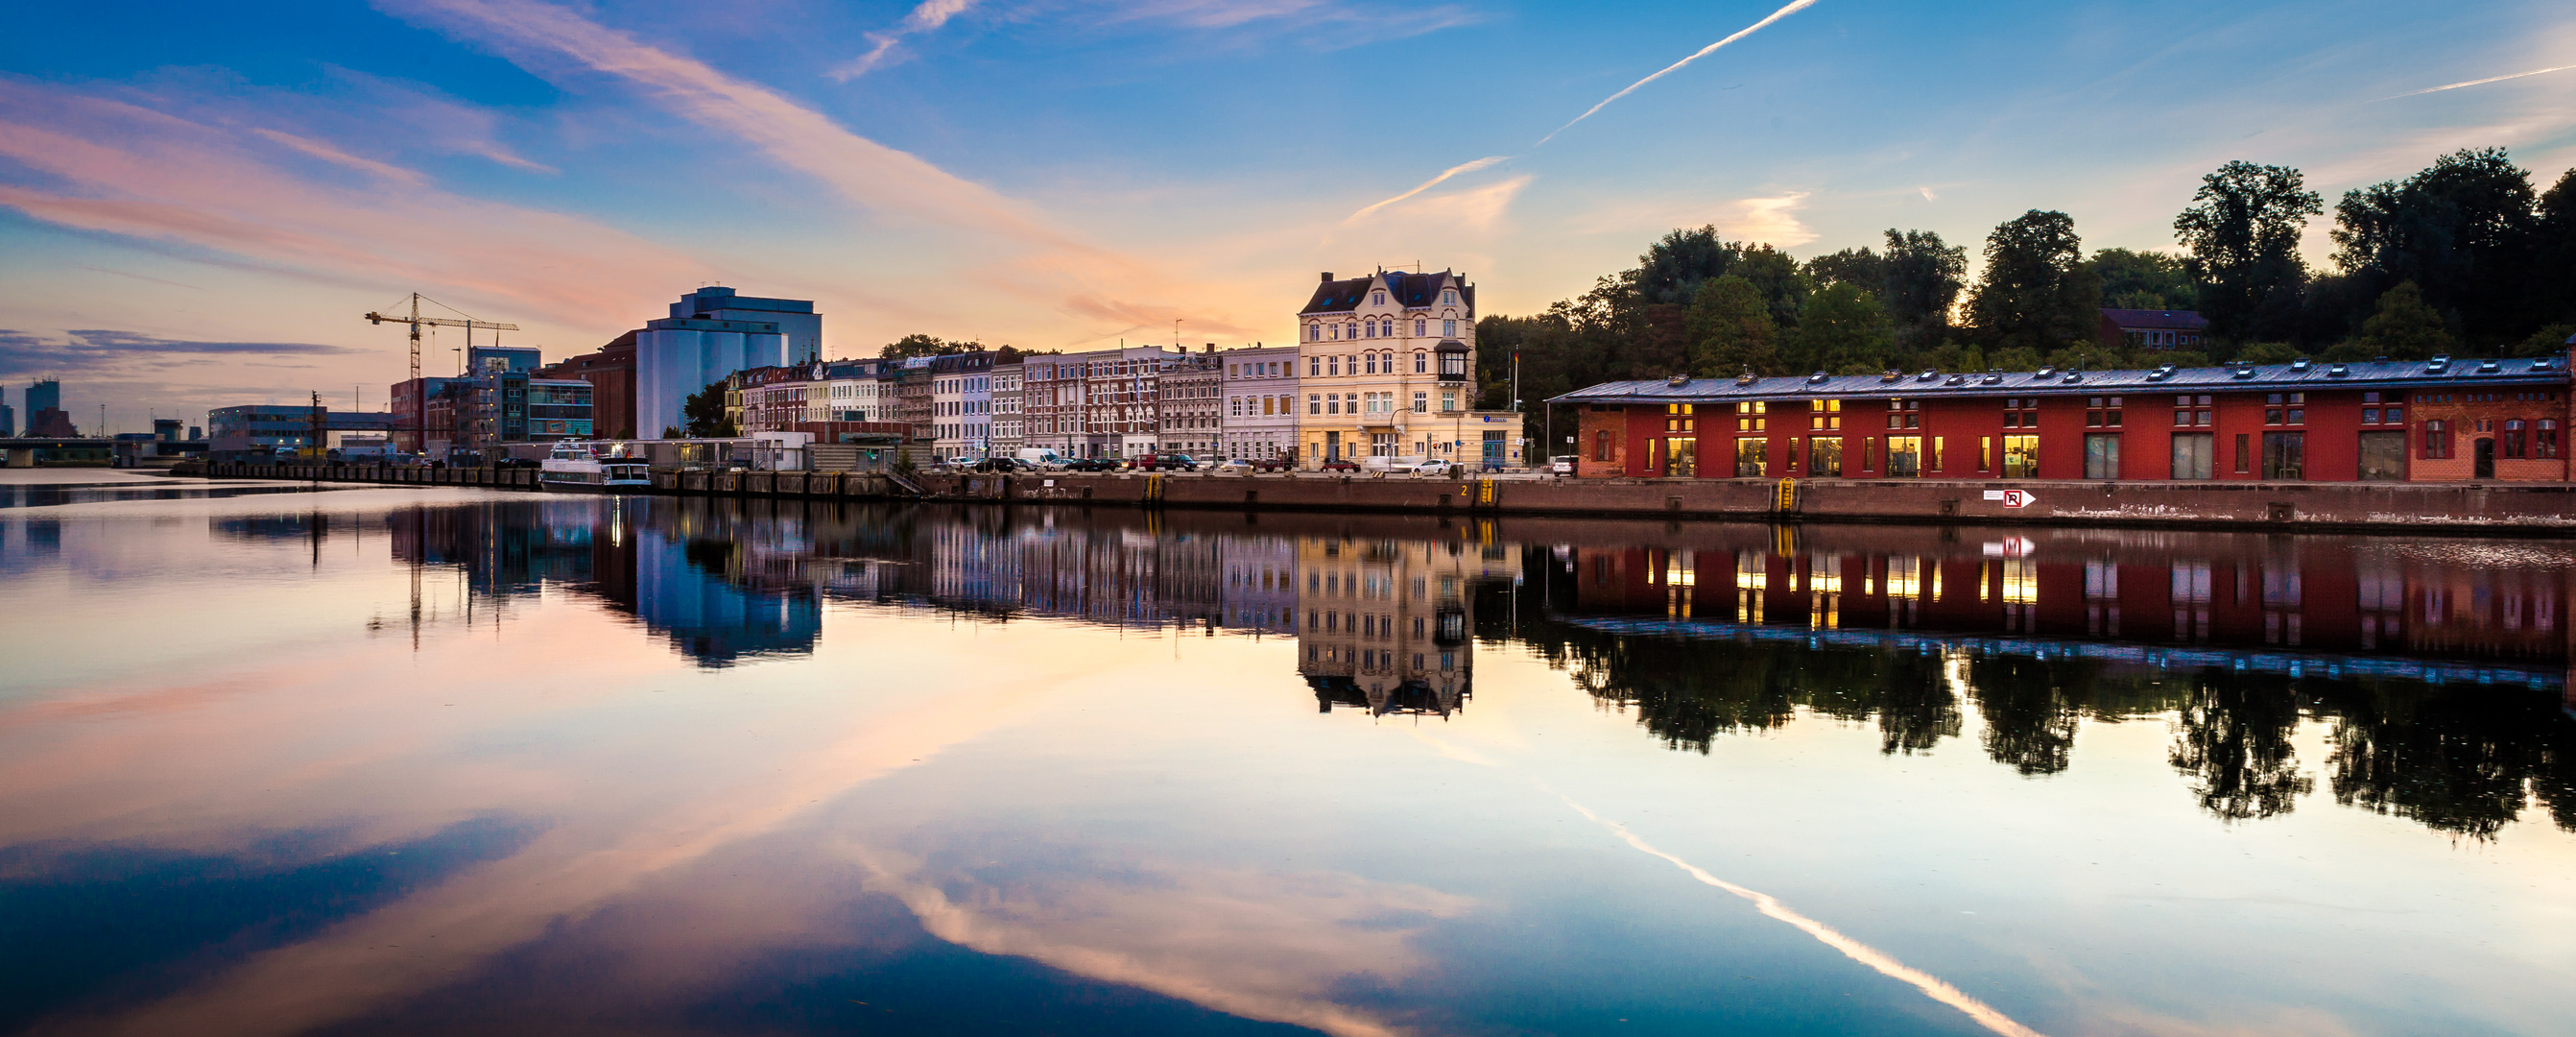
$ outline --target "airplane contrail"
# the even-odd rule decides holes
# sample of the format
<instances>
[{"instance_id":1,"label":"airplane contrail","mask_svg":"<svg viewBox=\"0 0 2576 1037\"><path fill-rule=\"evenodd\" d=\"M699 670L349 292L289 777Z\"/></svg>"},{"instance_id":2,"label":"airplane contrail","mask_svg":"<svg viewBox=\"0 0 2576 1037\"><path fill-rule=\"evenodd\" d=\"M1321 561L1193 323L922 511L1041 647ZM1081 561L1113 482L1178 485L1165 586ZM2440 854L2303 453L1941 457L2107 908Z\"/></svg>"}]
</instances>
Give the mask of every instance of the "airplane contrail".
<instances>
[{"instance_id":1,"label":"airplane contrail","mask_svg":"<svg viewBox=\"0 0 2576 1037\"><path fill-rule=\"evenodd\" d=\"M2571 69L2576 69L2576 65L2567 65L2528 71L2444 85L2376 99L2369 103L2428 94Z\"/></svg>"},{"instance_id":2,"label":"airplane contrail","mask_svg":"<svg viewBox=\"0 0 2576 1037\"><path fill-rule=\"evenodd\" d=\"M1752 902L1760 913L1797 928L1863 966L1914 987L1933 1000L1958 1010L2000 1037L2044 1037L2040 1033L2016 1021L1943 980L1906 965L1886 953L1863 944L1818 921L1798 913L1768 894L1727 882L1677 856L1649 844L1617 822L1601 817L1571 798L1557 792L1558 797L1582 816L1610 831L1633 848L1673 864L1698 881Z\"/></svg>"},{"instance_id":3,"label":"airplane contrail","mask_svg":"<svg viewBox=\"0 0 2576 1037\"><path fill-rule=\"evenodd\" d=\"M1756 23L1708 46L1642 79L1605 99L1540 140L1533 147L1543 145L1569 128L1647 84L1768 26L1789 15L1813 5L1818 0L1794 0Z\"/></svg>"},{"instance_id":4,"label":"airplane contrail","mask_svg":"<svg viewBox=\"0 0 2576 1037\"><path fill-rule=\"evenodd\" d=\"M1345 225L1351 224L1372 213L1388 206L1407 200L1440 183L1455 176L1479 170L1507 160L1510 156L1488 156L1449 168L1432 178L1403 193L1380 201L1358 210L1344 221Z\"/></svg>"}]
</instances>

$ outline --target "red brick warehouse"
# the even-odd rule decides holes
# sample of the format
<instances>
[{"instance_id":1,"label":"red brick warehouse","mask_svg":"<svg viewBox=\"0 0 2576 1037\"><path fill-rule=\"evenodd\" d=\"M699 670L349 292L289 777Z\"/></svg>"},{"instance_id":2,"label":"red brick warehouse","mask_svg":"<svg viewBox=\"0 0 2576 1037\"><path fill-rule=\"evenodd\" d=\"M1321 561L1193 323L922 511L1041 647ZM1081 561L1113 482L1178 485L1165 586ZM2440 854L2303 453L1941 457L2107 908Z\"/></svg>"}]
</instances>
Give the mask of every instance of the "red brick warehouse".
<instances>
[{"instance_id":1,"label":"red brick warehouse","mask_svg":"<svg viewBox=\"0 0 2576 1037\"><path fill-rule=\"evenodd\" d=\"M2279 481L2568 481L2566 433L2571 414L2569 358L2461 361L2439 357L2429 361L2315 362L2180 369L1961 374L1935 372L1610 382L1554 397L1549 404L1578 411L1577 475L1585 477L1688 478L1886 478Z\"/></svg>"}]
</instances>

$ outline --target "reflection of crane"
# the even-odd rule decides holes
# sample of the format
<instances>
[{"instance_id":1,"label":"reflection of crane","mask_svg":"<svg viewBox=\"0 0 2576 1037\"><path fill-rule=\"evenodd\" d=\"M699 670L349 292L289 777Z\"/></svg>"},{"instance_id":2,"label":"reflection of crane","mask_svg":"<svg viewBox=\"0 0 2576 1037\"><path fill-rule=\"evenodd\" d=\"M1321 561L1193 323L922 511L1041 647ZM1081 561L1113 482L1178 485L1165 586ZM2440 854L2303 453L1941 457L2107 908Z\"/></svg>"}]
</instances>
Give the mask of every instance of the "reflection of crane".
<instances>
[{"instance_id":1,"label":"reflection of crane","mask_svg":"<svg viewBox=\"0 0 2576 1037\"><path fill-rule=\"evenodd\" d=\"M417 293L411 293L409 316L371 311L364 315L371 323L380 324L387 322L403 323L410 325L410 378L415 379L421 378L421 326L426 325L463 327L468 337L467 346L471 346L471 331L476 328L496 330L520 330L515 324L484 322L468 319L462 320L421 316L419 310L424 297ZM430 299L433 305L445 306Z\"/></svg>"}]
</instances>

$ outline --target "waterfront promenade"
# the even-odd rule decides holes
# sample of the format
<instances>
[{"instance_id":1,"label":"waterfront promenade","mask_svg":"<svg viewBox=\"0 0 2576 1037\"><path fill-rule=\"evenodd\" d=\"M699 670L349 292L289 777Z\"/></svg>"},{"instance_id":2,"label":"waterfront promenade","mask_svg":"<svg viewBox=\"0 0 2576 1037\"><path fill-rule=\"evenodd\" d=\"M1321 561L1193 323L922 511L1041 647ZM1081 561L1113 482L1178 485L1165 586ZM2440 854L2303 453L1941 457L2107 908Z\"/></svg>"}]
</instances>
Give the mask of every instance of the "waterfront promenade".
<instances>
[{"instance_id":1,"label":"waterfront promenade","mask_svg":"<svg viewBox=\"0 0 2576 1037\"><path fill-rule=\"evenodd\" d=\"M883 475L853 473L658 471L650 493L692 496L861 500L901 499L1099 506L1733 520L2009 524L2324 531L2421 531L2507 535L2560 535L2576 529L2576 485L2561 483L2385 483L1856 480L1564 479L1524 475L1455 479L1322 473L1240 475L1128 473L913 476L919 495ZM212 465L210 477L540 489L533 470L384 468L360 466Z\"/></svg>"}]
</instances>

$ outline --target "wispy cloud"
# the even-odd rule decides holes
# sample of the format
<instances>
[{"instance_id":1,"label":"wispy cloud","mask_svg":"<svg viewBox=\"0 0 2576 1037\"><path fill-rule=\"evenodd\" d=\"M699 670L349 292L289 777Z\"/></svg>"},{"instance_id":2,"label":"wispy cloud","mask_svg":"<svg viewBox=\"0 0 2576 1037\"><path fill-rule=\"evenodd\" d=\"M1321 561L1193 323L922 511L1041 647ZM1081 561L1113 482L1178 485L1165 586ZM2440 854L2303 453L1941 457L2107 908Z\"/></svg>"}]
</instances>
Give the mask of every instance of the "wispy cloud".
<instances>
[{"instance_id":1,"label":"wispy cloud","mask_svg":"<svg viewBox=\"0 0 2576 1037\"><path fill-rule=\"evenodd\" d=\"M393 290L434 285L523 319L534 317L580 326L623 328L670 287L704 280L708 268L663 247L575 216L462 197L439 189L417 175L297 134L260 135L44 85L0 81L0 155L35 175L0 187L0 203L54 225L170 245L320 282ZM361 182L302 166L304 158L371 174Z\"/></svg>"},{"instance_id":2,"label":"wispy cloud","mask_svg":"<svg viewBox=\"0 0 2576 1037\"><path fill-rule=\"evenodd\" d=\"M1603 100L1538 141L1535 146L1542 145L1616 101L1644 86L1756 32L1790 15L1813 5L1818 0L1793 0L1768 16L1748 27L1707 46L1692 54L1636 82Z\"/></svg>"},{"instance_id":3,"label":"wispy cloud","mask_svg":"<svg viewBox=\"0 0 2576 1037\"><path fill-rule=\"evenodd\" d=\"M2562 71L2576 69L2576 65L2564 65L2447 84L2375 99L2371 103L2417 96Z\"/></svg>"},{"instance_id":4,"label":"wispy cloud","mask_svg":"<svg viewBox=\"0 0 2576 1037\"><path fill-rule=\"evenodd\" d=\"M361 352L344 347L312 343L179 340L132 332L101 329L72 330L60 339L16 330L0 329L0 377L69 373L85 373L166 362L179 357L236 356L340 355Z\"/></svg>"},{"instance_id":5,"label":"wispy cloud","mask_svg":"<svg viewBox=\"0 0 2576 1037\"><path fill-rule=\"evenodd\" d=\"M923 0L894 29L864 34L873 46L867 53L828 72L829 78L844 82L865 74L879 66L905 37L938 29L954 17L972 7L976 0Z\"/></svg>"},{"instance_id":6,"label":"wispy cloud","mask_svg":"<svg viewBox=\"0 0 2576 1037\"><path fill-rule=\"evenodd\" d=\"M1819 236L1795 217L1794 212L1803 207L1807 192L1791 192L1783 195L1742 199L1732 203L1730 216L1720 218L1716 224L1727 233L1745 240L1765 242L1785 248L1805 244Z\"/></svg>"},{"instance_id":7,"label":"wispy cloud","mask_svg":"<svg viewBox=\"0 0 2576 1037\"><path fill-rule=\"evenodd\" d=\"M935 230L959 230L1021 254L988 267L994 289L1038 300L1065 313L1110 320L1106 314L1152 315L1134 323L1167 324L1172 317L1187 317L1204 330L1233 335L1250 330L1203 303L1185 304L1164 300L1206 298L1185 279L1136 258L1080 240L1025 203L948 172L919 157L845 130L825 115L761 85L725 74L699 61L665 51L554 5L528 0L387 0L502 49L513 61L541 74L570 71L611 76L642 89L652 101L694 124L750 143L780 165L820 181L844 199L881 216Z\"/></svg>"},{"instance_id":8,"label":"wispy cloud","mask_svg":"<svg viewBox=\"0 0 2576 1037\"><path fill-rule=\"evenodd\" d=\"M1357 222L1375 212L1410 199L1439 184L1456 176L1490 167L1507 160L1508 156L1488 156L1449 168L1409 190L1359 209L1343 221L1346 226Z\"/></svg>"}]
</instances>

